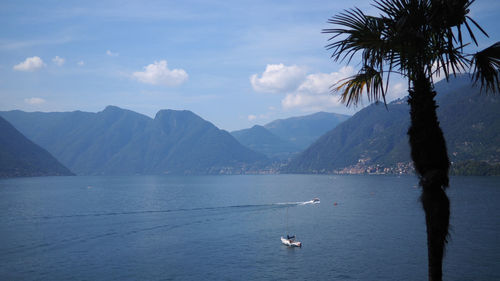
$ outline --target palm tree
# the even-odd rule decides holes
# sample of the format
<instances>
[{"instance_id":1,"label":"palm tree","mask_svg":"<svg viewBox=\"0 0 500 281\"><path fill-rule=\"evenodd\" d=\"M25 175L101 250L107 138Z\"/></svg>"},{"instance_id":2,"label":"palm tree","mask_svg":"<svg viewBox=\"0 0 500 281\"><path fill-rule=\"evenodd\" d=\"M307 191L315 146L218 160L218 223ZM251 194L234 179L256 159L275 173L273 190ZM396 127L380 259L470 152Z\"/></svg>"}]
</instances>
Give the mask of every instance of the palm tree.
<instances>
[{"instance_id":1,"label":"palm tree","mask_svg":"<svg viewBox=\"0 0 500 281\"><path fill-rule=\"evenodd\" d=\"M444 75L446 79L468 69L472 69L472 81L481 83L481 89L487 92L499 92L500 41L482 51L472 54L465 54L464 34L477 45L477 41L471 27L475 27L482 33L487 36L486 32L468 15L470 6L475 0L378 0L374 5L380 12L379 16L369 16L356 8L345 11L331 18L328 22L337 26L322 32L333 34L327 49L331 50L334 61L350 61L356 55L361 55L361 67L358 73L333 85L333 91L340 92L342 101L348 105L356 105L365 93L370 101L384 102L390 75L399 74L408 80L408 86L411 123L408 132L412 158L422 191L421 199L426 219L428 254L429 280L435 281L442 280L442 263L445 246L447 241L450 211L450 203L445 191L449 184L448 172L450 167L445 140L437 118L433 75ZM467 31L462 33L462 28Z\"/></svg>"}]
</instances>

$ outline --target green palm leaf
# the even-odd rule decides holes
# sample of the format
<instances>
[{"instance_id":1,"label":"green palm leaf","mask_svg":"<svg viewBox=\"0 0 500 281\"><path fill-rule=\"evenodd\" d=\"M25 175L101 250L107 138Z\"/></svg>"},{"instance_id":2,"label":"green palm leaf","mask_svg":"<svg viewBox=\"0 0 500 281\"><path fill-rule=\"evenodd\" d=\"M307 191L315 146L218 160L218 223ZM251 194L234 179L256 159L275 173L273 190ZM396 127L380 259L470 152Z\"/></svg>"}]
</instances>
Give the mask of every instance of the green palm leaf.
<instances>
[{"instance_id":1,"label":"green palm leaf","mask_svg":"<svg viewBox=\"0 0 500 281\"><path fill-rule=\"evenodd\" d=\"M383 78L381 73L369 66L365 66L358 74L341 80L332 86L334 92L340 92L341 97L341 101L349 106L352 105L356 106L361 101L363 92L366 91L369 101L378 101L383 100L385 104L385 93L383 85Z\"/></svg>"}]
</instances>

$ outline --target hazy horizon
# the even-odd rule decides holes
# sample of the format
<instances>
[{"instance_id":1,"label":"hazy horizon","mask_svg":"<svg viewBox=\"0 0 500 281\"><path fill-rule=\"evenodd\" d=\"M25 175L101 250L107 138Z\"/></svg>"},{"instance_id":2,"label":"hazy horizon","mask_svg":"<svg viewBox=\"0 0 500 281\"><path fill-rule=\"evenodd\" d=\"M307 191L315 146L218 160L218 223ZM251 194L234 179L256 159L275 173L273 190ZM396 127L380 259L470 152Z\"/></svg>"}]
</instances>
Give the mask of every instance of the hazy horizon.
<instances>
[{"instance_id":1,"label":"hazy horizon","mask_svg":"<svg viewBox=\"0 0 500 281\"><path fill-rule=\"evenodd\" d=\"M265 124L273 120L305 115L320 111L352 114L363 107L347 108L327 91L332 83L357 71L358 64L354 63L347 67L343 64L334 63L325 47L328 37L320 31L330 27L326 22L332 16L355 6L371 14L377 13L369 1L295 1L284 3L264 1L212 2L192 1L179 3L120 1L51 2L39 1L17 1L0 4L2 16L0 34L0 97L3 101L0 110L46 111L79 111L100 112L108 105L113 105L153 117L159 109L190 110L222 129L229 131ZM476 1L471 8L471 16L489 33L490 39L477 33L479 47L471 46L470 53L492 44L500 37L495 25L500 6L498 1ZM388 94L388 101L405 95L406 83L394 75Z\"/></svg>"}]
</instances>

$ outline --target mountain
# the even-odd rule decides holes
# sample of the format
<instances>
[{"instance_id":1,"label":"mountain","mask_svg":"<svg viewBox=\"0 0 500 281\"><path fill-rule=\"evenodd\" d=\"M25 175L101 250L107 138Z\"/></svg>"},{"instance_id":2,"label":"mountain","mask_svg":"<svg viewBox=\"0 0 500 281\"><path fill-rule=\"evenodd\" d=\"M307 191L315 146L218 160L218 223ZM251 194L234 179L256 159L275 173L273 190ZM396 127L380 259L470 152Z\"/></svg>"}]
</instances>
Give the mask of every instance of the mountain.
<instances>
[{"instance_id":1,"label":"mountain","mask_svg":"<svg viewBox=\"0 0 500 281\"><path fill-rule=\"evenodd\" d=\"M259 125L256 125L249 129L245 129L231 132L231 133L240 143L249 148L253 150L264 154L271 158L280 159L286 159L292 154L301 150L302 149L290 141L286 141L272 133L264 127Z\"/></svg>"},{"instance_id":2,"label":"mountain","mask_svg":"<svg viewBox=\"0 0 500 281\"><path fill-rule=\"evenodd\" d=\"M407 171L411 162L407 133L409 125L409 107L405 99L401 99L388 104L388 110L382 105L373 104L361 110L349 119L324 135L306 150L292 160L286 168L286 172L309 173L352 172L362 172L367 170L378 171ZM436 83L437 100L438 106L437 113L446 139L450 161L457 167L470 166L470 162L491 165L500 164L500 97L496 95L479 94L479 88L472 86L468 76L459 76L448 83L444 80Z\"/></svg>"},{"instance_id":3,"label":"mountain","mask_svg":"<svg viewBox=\"0 0 500 281\"><path fill-rule=\"evenodd\" d=\"M322 135L350 117L351 116L333 113L319 112L311 115L275 120L263 126L257 125L251 128L230 132L242 144L251 149L264 154L271 158L280 159L285 160L298 153L306 148Z\"/></svg>"},{"instance_id":4,"label":"mountain","mask_svg":"<svg viewBox=\"0 0 500 281\"><path fill-rule=\"evenodd\" d=\"M303 116L275 120L263 126L272 133L284 140L288 141L300 148L301 150L306 148L319 138L323 134L334 128L339 124L351 117L350 116L341 114L323 112L319 112L314 114Z\"/></svg>"},{"instance_id":5,"label":"mountain","mask_svg":"<svg viewBox=\"0 0 500 281\"><path fill-rule=\"evenodd\" d=\"M227 132L219 129L190 111L163 110L158 112L154 119L138 113L113 106L109 106L99 113L80 112L82 111L50 113L14 111L0 112L9 121L27 136L50 152L73 171L80 175L95 174L157 174L162 173L187 174L241 173L259 163L266 162L266 157L243 146Z\"/></svg>"},{"instance_id":6,"label":"mountain","mask_svg":"<svg viewBox=\"0 0 500 281\"><path fill-rule=\"evenodd\" d=\"M4 118L0 118L0 177L49 176L73 175L69 170L60 163L48 152L28 139L17 130L8 122Z\"/></svg>"}]
</instances>

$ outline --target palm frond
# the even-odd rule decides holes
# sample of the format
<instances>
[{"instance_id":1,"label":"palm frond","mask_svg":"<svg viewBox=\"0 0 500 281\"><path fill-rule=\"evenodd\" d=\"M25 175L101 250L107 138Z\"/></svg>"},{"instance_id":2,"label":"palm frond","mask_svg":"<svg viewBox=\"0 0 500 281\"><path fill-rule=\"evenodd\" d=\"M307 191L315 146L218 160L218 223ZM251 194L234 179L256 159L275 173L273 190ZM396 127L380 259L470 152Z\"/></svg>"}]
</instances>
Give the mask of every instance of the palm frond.
<instances>
[{"instance_id":1,"label":"palm frond","mask_svg":"<svg viewBox=\"0 0 500 281\"><path fill-rule=\"evenodd\" d=\"M363 58L365 62L371 61L374 64L381 64L384 54L384 40L380 37L382 36L383 24L379 18L366 15L360 10L356 8L355 9L347 10L329 19L327 23L338 25L338 28L327 29L323 29L322 33L329 33L334 35L328 40L330 41L336 38L340 35L347 35L345 39L330 43L325 47L329 50L333 50L331 57L336 61L342 61L347 60L347 64L357 52L363 51Z\"/></svg>"},{"instance_id":2,"label":"palm frond","mask_svg":"<svg viewBox=\"0 0 500 281\"><path fill-rule=\"evenodd\" d=\"M448 41L442 40L436 40L439 42L432 41L430 48L433 52L431 56L432 60L428 67L435 66L436 68L435 72L439 75L441 71L443 71L446 79L448 80L451 75L455 76L459 73L463 73L465 70L469 68L471 62L462 52L464 45L455 46L450 40L452 40L450 37Z\"/></svg>"},{"instance_id":3,"label":"palm frond","mask_svg":"<svg viewBox=\"0 0 500 281\"><path fill-rule=\"evenodd\" d=\"M369 101L378 101L383 100L386 104L382 73L369 66L365 65L359 73L346 79L341 80L332 86L332 92L340 92L342 104L343 102L348 106L354 105L355 106L362 100L362 96L365 89Z\"/></svg>"},{"instance_id":4,"label":"palm frond","mask_svg":"<svg viewBox=\"0 0 500 281\"><path fill-rule=\"evenodd\" d=\"M500 64L500 41L487 48L473 55L472 62L474 66L472 79L476 84L480 79L481 85L481 90L485 89L487 93L488 91L496 92L500 92L499 74Z\"/></svg>"},{"instance_id":5,"label":"palm frond","mask_svg":"<svg viewBox=\"0 0 500 281\"><path fill-rule=\"evenodd\" d=\"M456 42L463 46L462 25L464 25L471 39L477 47L478 43L476 37L472 29L472 25L479 29L479 31L488 37L488 35L480 25L468 15L470 11L470 7L476 0L431 0L428 7L430 11L429 22L435 32L443 32L446 34L453 34L452 28L456 27L456 32L458 36L458 41ZM455 37L453 41L456 41Z\"/></svg>"},{"instance_id":6,"label":"palm frond","mask_svg":"<svg viewBox=\"0 0 500 281\"><path fill-rule=\"evenodd\" d=\"M404 13L407 9L408 5L410 4L409 1L399 0L374 0L375 4L373 6L381 11L387 16L394 19L395 18L400 18L402 13Z\"/></svg>"},{"instance_id":7,"label":"palm frond","mask_svg":"<svg viewBox=\"0 0 500 281\"><path fill-rule=\"evenodd\" d=\"M385 41L385 53L388 54L386 62L389 63L391 68L396 68L410 77L416 68L421 68L426 64L422 57L422 53L425 53L427 48L429 33L425 31L424 27L426 23L425 8L426 1L396 0L376 0L374 7L381 11L381 20L384 24L383 37Z\"/></svg>"},{"instance_id":8,"label":"palm frond","mask_svg":"<svg viewBox=\"0 0 500 281\"><path fill-rule=\"evenodd\" d=\"M468 16L465 17L472 22L486 37L490 37L489 36L483 28L474 20Z\"/></svg>"}]
</instances>

